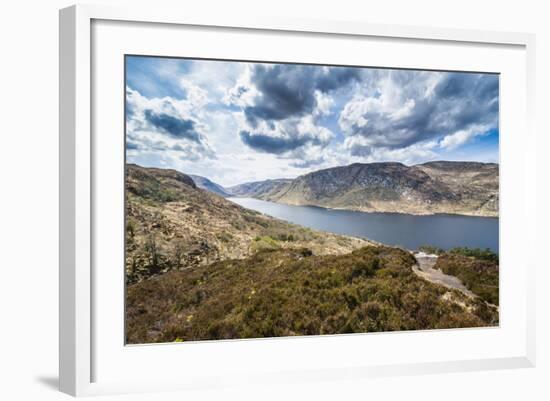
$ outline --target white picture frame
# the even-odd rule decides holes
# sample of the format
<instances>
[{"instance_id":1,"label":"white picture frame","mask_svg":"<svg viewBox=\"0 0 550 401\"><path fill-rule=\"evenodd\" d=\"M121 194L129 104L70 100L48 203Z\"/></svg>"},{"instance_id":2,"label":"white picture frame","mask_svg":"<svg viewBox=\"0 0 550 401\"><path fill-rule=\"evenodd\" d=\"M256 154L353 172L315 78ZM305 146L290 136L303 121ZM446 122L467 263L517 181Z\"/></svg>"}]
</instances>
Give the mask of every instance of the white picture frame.
<instances>
[{"instance_id":1,"label":"white picture frame","mask_svg":"<svg viewBox=\"0 0 550 401\"><path fill-rule=\"evenodd\" d=\"M534 118L534 36L529 34L369 24L365 22L298 20L250 16L239 19L188 14L184 9L169 10L150 7L113 8L108 6L79 5L60 10L60 372L60 390L74 396L101 394L200 388L244 384L248 381L270 383L395 375L525 367L535 365L535 312L534 275L536 260L528 256L522 258L521 271L508 271L504 283L517 290L519 307L503 317L500 328L480 330L471 329L448 332L385 333L373 335L317 336L307 338L224 341L201 344L170 345L125 347L122 341L109 345L118 349L119 354L109 352L101 333L110 324L94 296L97 290L106 291L109 303L121 286L105 287L106 277L93 271L104 254L94 239L103 226L98 219L105 218L96 191L105 193L108 188L100 178L111 168L117 168L117 162L106 161L99 172L98 158L114 161L116 150L107 142L96 142L93 130L109 121L100 122L101 111L93 101L94 89L91 80L99 69L118 64L118 57L101 56L101 60L116 59L114 64L99 65L95 57L105 44L105 35L114 35L110 49L117 56L128 37L137 38L146 25L159 27L139 46L154 46L155 35L166 35L168 30L188 27L209 32L233 32L245 37L260 32L268 36L286 35L329 40L336 37L345 40L384 40L387 44L405 41L436 46L443 52L450 46L457 52L475 49L482 54L486 48L501 49L503 59L496 57L486 63L491 72L501 72L498 66L506 60L510 81L520 94L513 105L503 98L504 108L512 114L503 121L505 128L514 127L523 133L521 145L511 133L502 145L501 156L505 223L508 228L501 244L518 243L517 247L501 255L511 265L521 253L531 255L536 215L534 196L536 183ZM174 345L180 355L185 352L189 365L200 355L212 355L214 351L225 357L243 359L242 366L220 367L209 372L199 366L185 370L185 374L167 375L159 370L157 377L148 372L147 380L115 374L123 364L134 365L140 361L144 364L166 360L169 367L177 357ZM458 339L466 343L479 343L479 349L466 352L459 347L456 353L419 361L413 353L400 359L382 354L365 359L359 351L340 356L342 350L353 350L375 342L377 348L391 346L398 350L408 344L436 344ZM285 359L275 360L276 355L292 355L298 352L309 355L311 361L293 363L296 367L285 369ZM274 359L272 368L257 366L253 369L246 368L245 363L253 361L251 353ZM462 65L456 64L454 68L468 70L476 67L466 59ZM445 63L431 65L428 59L422 68L445 69ZM327 350L326 358L317 359L320 346ZM227 49L219 58L229 58L236 49ZM117 99L110 107L119 111L123 103ZM114 367L105 376L100 370L108 364ZM239 379L231 375L231 367L239 371ZM94 43L94 23L100 30ZM510 294L505 288L501 291L505 301ZM120 79L119 72L107 79ZM513 188L517 183L522 185L522 191ZM505 165L515 165L516 170L507 169ZM517 228L521 237L512 237ZM502 96L512 91L504 89Z\"/></svg>"}]
</instances>

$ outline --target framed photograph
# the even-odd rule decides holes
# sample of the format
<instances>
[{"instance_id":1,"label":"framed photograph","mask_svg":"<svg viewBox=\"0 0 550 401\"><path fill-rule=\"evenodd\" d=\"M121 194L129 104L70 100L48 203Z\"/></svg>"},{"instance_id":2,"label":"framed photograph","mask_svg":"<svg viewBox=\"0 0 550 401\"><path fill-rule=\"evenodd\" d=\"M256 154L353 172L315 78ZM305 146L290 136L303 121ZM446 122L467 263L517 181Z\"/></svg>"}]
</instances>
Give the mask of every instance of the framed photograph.
<instances>
[{"instance_id":1,"label":"framed photograph","mask_svg":"<svg viewBox=\"0 0 550 401\"><path fill-rule=\"evenodd\" d=\"M236 20L140 8L117 9L101 6L74 6L60 11L60 390L75 395L197 389L249 383L285 384L290 382L533 366L535 362L533 256L535 166L533 129L534 41L533 35L340 22L263 18Z\"/></svg>"}]
</instances>

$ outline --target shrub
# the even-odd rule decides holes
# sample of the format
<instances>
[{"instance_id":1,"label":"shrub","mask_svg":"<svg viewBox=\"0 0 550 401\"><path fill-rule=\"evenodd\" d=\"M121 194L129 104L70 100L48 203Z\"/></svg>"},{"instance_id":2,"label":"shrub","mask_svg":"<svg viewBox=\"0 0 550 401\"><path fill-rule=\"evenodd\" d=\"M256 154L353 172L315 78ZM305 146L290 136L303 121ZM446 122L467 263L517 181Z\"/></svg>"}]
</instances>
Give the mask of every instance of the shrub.
<instances>
[{"instance_id":1,"label":"shrub","mask_svg":"<svg viewBox=\"0 0 550 401\"><path fill-rule=\"evenodd\" d=\"M495 305L499 305L499 267L493 256L483 252L483 256L479 258L476 256L471 256L472 252L467 251L468 256L464 256L461 250L447 253L439 257L436 263L435 268L439 269L446 274L454 276L460 279L468 289L485 301Z\"/></svg>"},{"instance_id":2,"label":"shrub","mask_svg":"<svg viewBox=\"0 0 550 401\"><path fill-rule=\"evenodd\" d=\"M473 312L441 297L447 290L418 278L411 269L415 259L407 252L393 248L377 247L366 247L345 255L312 256L308 249L272 249L278 242L272 237L260 236L253 244L269 245L269 249L259 251L248 259L224 261L181 271L171 271L152 280L145 280L127 287L127 334L129 343L164 342L179 338L189 341L193 340L346 333L494 325L498 323L498 312L484 302L474 303L459 293L460 301L466 303Z\"/></svg>"},{"instance_id":3,"label":"shrub","mask_svg":"<svg viewBox=\"0 0 550 401\"><path fill-rule=\"evenodd\" d=\"M458 247L450 250L449 249L449 253L453 254L466 256L473 257L480 260L484 260L494 262L498 264L499 262L499 256L488 248L482 249L478 248Z\"/></svg>"},{"instance_id":4,"label":"shrub","mask_svg":"<svg viewBox=\"0 0 550 401\"><path fill-rule=\"evenodd\" d=\"M441 248L433 246L427 245L423 245L418 248L419 251L424 252L428 254L432 254L439 255L443 254L445 251Z\"/></svg>"},{"instance_id":5,"label":"shrub","mask_svg":"<svg viewBox=\"0 0 550 401\"><path fill-rule=\"evenodd\" d=\"M174 244L173 255L173 262L176 267L180 268L182 265L182 260L185 254L185 248L186 250L185 244L181 241L177 241L175 245Z\"/></svg>"},{"instance_id":6,"label":"shrub","mask_svg":"<svg viewBox=\"0 0 550 401\"><path fill-rule=\"evenodd\" d=\"M133 240L137 231L138 227L136 222L134 218L128 217L126 223L126 228L127 238Z\"/></svg>"},{"instance_id":7,"label":"shrub","mask_svg":"<svg viewBox=\"0 0 550 401\"><path fill-rule=\"evenodd\" d=\"M257 236L252 243L252 252L256 252L268 250L275 250L280 248L281 247L278 241L269 236Z\"/></svg>"},{"instance_id":8,"label":"shrub","mask_svg":"<svg viewBox=\"0 0 550 401\"><path fill-rule=\"evenodd\" d=\"M374 275L375 271L379 269L380 262L378 258L374 258L366 261L361 259L357 260L352 269L350 276L350 280L359 277L370 277Z\"/></svg>"},{"instance_id":9,"label":"shrub","mask_svg":"<svg viewBox=\"0 0 550 401\"><path fill-rule=\"evenodd\" d=\"M232 241L233 240L233 236L231 234L224 231L218 234L217 237L221 242L228 243Z\"/></svg>"}]
</instances>

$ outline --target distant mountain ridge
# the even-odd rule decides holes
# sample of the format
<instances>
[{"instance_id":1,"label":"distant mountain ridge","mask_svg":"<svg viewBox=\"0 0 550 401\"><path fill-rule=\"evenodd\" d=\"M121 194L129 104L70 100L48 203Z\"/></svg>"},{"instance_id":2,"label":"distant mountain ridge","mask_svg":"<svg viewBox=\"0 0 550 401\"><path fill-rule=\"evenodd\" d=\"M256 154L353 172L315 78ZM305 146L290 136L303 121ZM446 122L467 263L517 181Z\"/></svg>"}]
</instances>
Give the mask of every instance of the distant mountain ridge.
<instances>
[{"instance_id":1,"label":"distant mountain ridge","mask_svg":"<svg viewBox=\"0 0 550 401\"><path fill-rule=\"evenodd\" d=\"M410 166L395 162L369 163L358 163L315 171L298 177L292 180L269 180L243 184L227 189L235 196L255 198L293 205L308 205L371 212L390 212L415 214L419 215L441 213L481 216L498 216L499 198L499 165L494 163L436 161Z\"/></svg>"},{"instance_id":2,"label":"distant mountain ridge","mask_svg":"<svg viewBox=\"0 0 550 401\"><path fill-rule=\"evenodd\" d=\"M275 198L284 194L293 180L291 179L272 179L268 180L246 183L226 188L230 193L237 197L242 196L258 198L260 199Z\"/></svg>"},{"instance_id":3,"label":"distant mountain ridge","mask_svg":"<svg viewBox=\"0 0 550 401\"><path fill-rule=\"evenodd\" d=\"M234 196L229 192L225 188L218 184L205 177L197 175L187 174L193 180L197 187L217 194L223 197L227 197Z\"/></svg>"}]
</instances>

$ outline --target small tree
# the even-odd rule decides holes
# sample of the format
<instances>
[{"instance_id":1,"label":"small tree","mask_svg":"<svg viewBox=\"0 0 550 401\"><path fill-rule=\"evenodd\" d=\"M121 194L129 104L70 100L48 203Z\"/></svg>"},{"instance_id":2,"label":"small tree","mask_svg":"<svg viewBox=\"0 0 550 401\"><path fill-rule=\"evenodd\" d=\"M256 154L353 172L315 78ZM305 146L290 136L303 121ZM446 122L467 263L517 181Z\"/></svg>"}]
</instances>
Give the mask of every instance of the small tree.
<instances>
[{"instance_id":1,"label":"small tree","mask_svg":"<svg viewBox=\"0 0 550 401\"><path fill-rule=\"evenodd\" d=\"M127 241L132 244L136 233L137 226L136 228L136 223L132 218L128 218L126 222L126 225Z\"/></svg>"},{"instance_id":2,"label":"small tree","mask_svg":"<svg viewBox=\"0 0 550 401\"><path fill-rule=\"evenodd\" d=\"M183 242L184 241L179 241L175 244L173 253L174 259L174 264L179 268L180 268L182 264L182 260L185 254L185 246Z\"/></svg>"},{"instance_id":3,"label":"small tree","mask_svg":"<svg viewBox=\"0 0 550 401\"><path fill-rule=\"evenodd\" d=\"M145 251L149 259L151 267L158 268L159 266L159 262L160 256L159 251L154 234L150 234L147 239L145 243Z\"/></svg>"}]
</instances>

